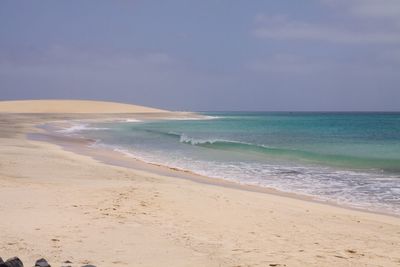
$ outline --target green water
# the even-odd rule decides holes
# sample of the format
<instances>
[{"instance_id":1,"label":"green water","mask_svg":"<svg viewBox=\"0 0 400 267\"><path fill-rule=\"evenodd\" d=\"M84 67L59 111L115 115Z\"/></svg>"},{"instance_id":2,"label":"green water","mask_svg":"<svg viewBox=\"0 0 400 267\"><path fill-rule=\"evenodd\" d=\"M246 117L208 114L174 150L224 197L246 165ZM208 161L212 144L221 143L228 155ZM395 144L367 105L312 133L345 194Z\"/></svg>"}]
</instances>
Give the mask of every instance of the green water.
<instances>
[{"instance_id":1,"label":"green water","mask_svg":"<svg viewBox=\"0 0 400 267\"><path fill-rule=\"evenodd\" d=\"M107 123L97 125L107 130L85 130L84 135L100 140L100 144L107 145L143 160L189 170L212 177L226 179L249 184L271 187L281 190L306 194L319 198L362 208L400 214L400 113L293 113L225 112L223 113L204 113L213 118L206 120L170 120L166 121Z\"/></svg>"}]
</instances>

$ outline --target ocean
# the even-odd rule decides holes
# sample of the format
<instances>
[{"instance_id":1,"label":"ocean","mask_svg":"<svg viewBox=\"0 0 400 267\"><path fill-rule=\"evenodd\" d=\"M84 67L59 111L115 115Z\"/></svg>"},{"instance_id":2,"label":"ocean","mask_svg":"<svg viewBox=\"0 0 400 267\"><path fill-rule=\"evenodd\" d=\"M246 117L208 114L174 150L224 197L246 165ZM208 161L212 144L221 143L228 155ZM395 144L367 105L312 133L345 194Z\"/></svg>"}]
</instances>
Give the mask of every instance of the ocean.
<instances>
[{"instance_id":1,"label":"ocean","mask_svg":"<svg viewBox=\"0 0 400 267\"><path fill-rule=\"evenodd\" d=\"M74 125L62 132L69 134L78 134L97 140L95 146L107 147L133 157L149 162L190 171L213 178L223 179L243 184L255 185L310 196L316 199L355 208L400 215L400 113L307 113L285 112L206 112L207 119L186 119L147 121L128 120L124 121Z\"/></svg>"}]
</instances>

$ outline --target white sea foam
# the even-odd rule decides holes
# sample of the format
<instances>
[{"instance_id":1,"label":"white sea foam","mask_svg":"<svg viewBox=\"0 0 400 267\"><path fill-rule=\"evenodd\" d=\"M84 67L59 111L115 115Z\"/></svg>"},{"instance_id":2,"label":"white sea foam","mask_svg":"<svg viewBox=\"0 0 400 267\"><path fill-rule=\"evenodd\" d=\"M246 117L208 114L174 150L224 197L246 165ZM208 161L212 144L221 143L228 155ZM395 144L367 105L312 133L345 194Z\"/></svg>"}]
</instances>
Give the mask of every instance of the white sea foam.
<instances>
[{"instance_id":1,"label":"white sea foam","mask_svg":"<svg viewBox=\"0 0 400 267\"><path fill-rule=\"evenodd\" d=\"M82 131L93 130L107 130L110 128L98 127L91 127L87 124L83 123L75 123L68 127L57 131L59 133L70 134L74 134Z\"/></svg>"},{"instance_id":2,"label":"white sea foam","mask_svg":"<svg viewBox=\"0 0 400 267\"><path fill-rule=\"evenodd\" d=\"M211 120L223 118L219 116L214 116L202 115L199 117L189 117L191 116L185 117L171 117L163 118L166 120Z\"/></svg>"},{"instance_id":3,"label":"white sea foam","mask_svg":"<svg viewBox=\"0 0 400 267\"><path fill-rule=\"evenodd\" d=\"M133 122L141 122L143 121L138 119L132 118L117 118L119 119L114 119L111 121L124 122L130 123Z\"/></svg>"},{"instance_id":4,"label":"white sea foam","mask_svg":"<svg viewBox=\"0 0 400 267\"><path fill-rule=\"evenodd\" d=\"M123 121L128 122L143 122L141 120L135 119L126 119Z\"/></svg>"},{"instance_id":5,"label":"white sea foam","mask_svg":"<svg viewBox=\"0 0 400 267\"><path fill-rule=\"evenodd\" d=\"M224 140L212 139L198 139L190 137L185 134L178 134L176 135L180 135L180 142L183 143L188 143L193 145L202 144L212 144L219 141L223 141Z\"/></svg>"},{"instance_id":6,"label":"white sea foam","mask_svg":"<svg viewBox=\"0 0 400 267\"><path fill-rule=\"evenodd\" d=\"M272 149L272 147L247 142L218 138L214 138L204 139L191 137L183 133L183 134L176 133L174 132L170 132L170 134L179 136L179 142L194 145L210 144L221 143L231 144L242 145L251 146L259 148Z\"/></svg>"}]
</instances>

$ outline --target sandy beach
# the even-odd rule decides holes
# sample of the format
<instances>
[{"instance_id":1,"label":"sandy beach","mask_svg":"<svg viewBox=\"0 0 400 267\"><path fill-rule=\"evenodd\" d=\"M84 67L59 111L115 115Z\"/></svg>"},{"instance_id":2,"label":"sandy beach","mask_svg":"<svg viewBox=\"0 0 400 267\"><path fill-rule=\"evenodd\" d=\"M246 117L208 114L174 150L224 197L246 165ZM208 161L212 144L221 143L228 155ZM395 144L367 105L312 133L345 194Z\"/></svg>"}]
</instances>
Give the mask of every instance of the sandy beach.
<instances>
[{"instance_id":1,"label":"sandy beach","mask_svg":"<svg viewBox=\"0 0 400 267\"><path fill-rule=\"evenodd\" d=\"M68 260L73 267L88 264L99 266L383 266L400 266L400 218L348 209L276 194L272 194L193 179L186 179L185 175L176 171L154 168L143 163L129 161L122 155L101 155L102 151L97 157L86 150L87 142L79 140L70 145L66 139L64 147L48 140L32 140L28 134L45 132L35 126L50 122L77 119L153 118L185 116L185 113L176 113L137 106L125 106L117 104L86 103L80 108L78 104L71 101L53 107L37 102L0 104L0 213L3 219L0 225L0 256L4 259L18 255L28 267L37 259L44 257L54 266L62 266ZM80 153L75 153L80 146Z\"/></svg>"}]
</instances>

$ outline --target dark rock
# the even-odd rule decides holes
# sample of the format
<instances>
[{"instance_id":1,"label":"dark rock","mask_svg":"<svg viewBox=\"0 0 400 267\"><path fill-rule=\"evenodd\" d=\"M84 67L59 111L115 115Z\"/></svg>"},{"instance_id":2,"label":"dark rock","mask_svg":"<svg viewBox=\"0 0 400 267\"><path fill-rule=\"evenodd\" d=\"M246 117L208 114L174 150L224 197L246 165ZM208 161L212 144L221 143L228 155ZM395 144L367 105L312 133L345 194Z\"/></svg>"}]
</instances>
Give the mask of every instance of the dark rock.
<instances>
[{"instance_id":1,"label":"dark rock","mask_svg":"<svg viewBox=\"0 0 400 267\"><path fill-rule=\"evenodd\" d=\"M3 264L4 262L0 256L0 264Z\"/></svg>"},{"instance_id":2,"label":"dark rock","mask_svg":"<svg viewBox=\"0 0 400 267\"><path fill-rule=\"evenodd\" d=\"M23 267L23 264L21 260L17 257L14 257L9 259L1 266L12 267Z\"/></svg>"},{"instance_id":3,"label":"dark rock","mask_svg":"<svg viewBox=\"0 0 400 267\"><path fill-rule=\"evenodd\" d=\"M85 265L80 267L97 267L93 265L88 264L90 265Z\"/></svg>"},{"instance_id":4,"label":"dark rock","mask_svg":"<svg viewBox=\"0 0 400 267\"><path fill-rule=\"evenodd\" d=\"M44 258L40 258L42 259L37 260L35 264L35 267L51 267L51 266Z\"/></svg>"}]
</instances>

